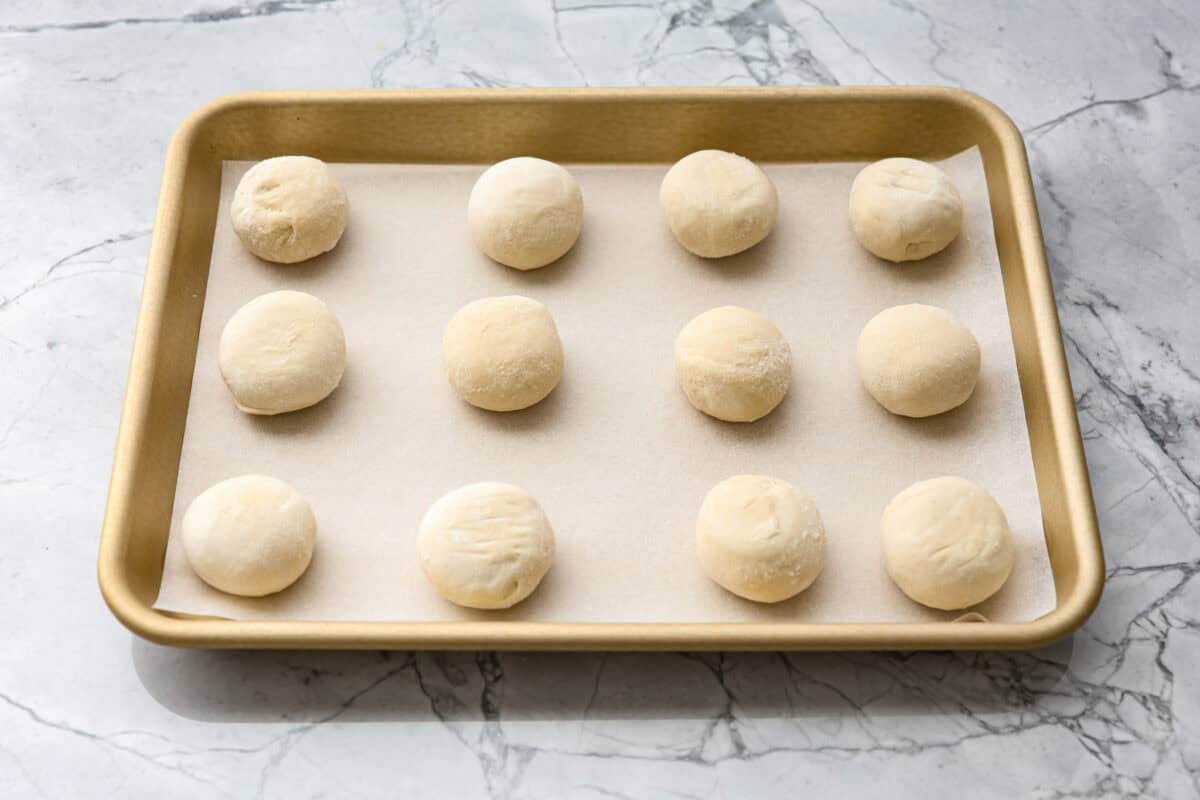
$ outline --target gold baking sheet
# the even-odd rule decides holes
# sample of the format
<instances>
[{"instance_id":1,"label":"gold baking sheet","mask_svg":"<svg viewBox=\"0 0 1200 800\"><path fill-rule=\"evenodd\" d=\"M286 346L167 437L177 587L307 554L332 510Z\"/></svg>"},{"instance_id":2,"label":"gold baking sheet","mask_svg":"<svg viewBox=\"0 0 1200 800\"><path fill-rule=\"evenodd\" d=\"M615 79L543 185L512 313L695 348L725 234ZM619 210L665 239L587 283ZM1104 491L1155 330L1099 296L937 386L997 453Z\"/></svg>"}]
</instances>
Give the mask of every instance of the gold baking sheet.
<instances>
[{"instance_id":1,"label":"gold baking sheet","mask_svg":"<svg viewBox=\"0 0 1200 800\"><path fill-rule=\"evenodd\" d=\"M640 648L711 647L1022 647L1057 638L1081 623L1099 595L1102 560L1021 142L1007 118L980 99L951 89L866 89L449 91L252 94L219 101L194 115L177 135L168 158L101 549L101 588L117 616L142 636L178 644L213 646ZM667 162L699 146L725 147L776 164L841 158L863 160L899 153L930 159L975 145L982 151L1050 559L1057 592L1055 609L1033 622L816 623L791 617L763 622L547 622L535 621L349 622L194 618L152 609L160 584L214 230L221 161L303 151L333 161L486 163L516 152L532 152L569 163Z\"/></svg>"}]
</instances>

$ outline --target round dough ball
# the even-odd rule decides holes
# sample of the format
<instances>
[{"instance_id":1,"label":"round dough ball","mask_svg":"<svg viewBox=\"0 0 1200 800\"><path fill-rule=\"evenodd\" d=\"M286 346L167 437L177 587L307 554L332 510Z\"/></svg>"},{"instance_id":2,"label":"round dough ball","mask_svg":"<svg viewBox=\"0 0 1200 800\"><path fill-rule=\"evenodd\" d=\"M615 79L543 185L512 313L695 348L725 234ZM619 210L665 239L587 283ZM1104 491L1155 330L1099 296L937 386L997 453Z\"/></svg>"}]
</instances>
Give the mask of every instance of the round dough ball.
<instances>
[{"instance_id":1,"label":"round dough ball","mask_svg":"<svg viewBox=\"0 0 1200 800\"><path fill-rule=\"evenodd\" d=\"M765 239L774 226L778 209L778 197L773 183L755 163L736 154L718 150L701 150L686 156L673 165L664 178L660 190L660 199L669 226L676 239L684 248L701 257L718 258L742 252Z\"/></svg>"},{"instance_id":2,"label":"round dough ball","mask_svg":"<svg viewBox=\"0 0 1200 800\"><path fill-rule=\"evenodd\" d=\"M247 171L236 188L231 208L232 225L240 240L253 254L265 260L280 263L293 263L306 260L331 250L338 242L347 224L348 206L346 194L328 165L317 159L305 156L282 156L261 161Z\"/></svg>"},{"instance_id":3,"label":"round dough ball","mask_svg":"<svg viewBox=\"0 0 1200 800\"><path fill-rule=\"evenodd\" d=\"M946 311L934 306L911 304L885 309L868 322L859 335L857 349L857 365L863 385L881 405L894 414L911 417L926 417L949 411L964 403L972 395L980 372L981 353L977 340L966 327Z\"/></svg>"},{"instance_id":4,"label":"round dough ball","mask_svg":"<svg viewBox=\"0 0 1200 800\"><path fill-rule=\"evenodd\" d=\"M752 422L771 412L782 400L788 391L791 375L791 349L780 331L764 316L736 306L724 306L707 311L694 318L682 329L675 342L675 363L677 379L688 399L695 408L718 419L733 422Z\"/></svg>"},{"instance_id":5,"label":"round dough ball","mask_svg":"<svg viewBox=\"0 0 1200 800\"><path fill-rule=\"evenodd\" d=\"M346 345L340 322L322 301L306 293L284 290L261 295L240 308L225 325L219 341L219 365L221 373L239 409L250 414L270 415L298 410L319 403L339 385L346 364Z\"/></svg>"},{"instance_id":6,"label":"round dough ball","mask_svg":"<svg viewBox=\"0 0 1200 800\"><path fill-rule=\"evenodd\" d=\"M485 171L473 187L468 204L468 223L477 246L490 258L504 265L521 270L540 268L557 260L570 250L580 234L583 218L582 193L576 180L566 169L553 162L531 157L518 157L499 162Z\"/></svg>"},{"instance_id":7,"label":"round dough ball","mask_svg":"<svg viewBox=\"0 0 1200 800\"><path fill-rule=\"evenodd\" d=\"M881 521L882 549L887 572L900 589L913 600L924 605L943 610L963 609L981 602L998 591L1010 575L1015 559L1015 547L1006 518L1000 506L984 488L964 478L949 476L917 482L899 493L884 510Z\"/></svg>"},{"instance_id":8,"label":"round dough ball","mask_svg":"<svg viewBox=\"0 0 1200 800\"><path fill-rule=\"evenodd\" d=\"M551 567L555 551L554 533L547 517L534 498L518 487L502 483L486 482L464 486L442 497L431 506L420 523L417 545L420 564L428 580L441 596L457 605L479 609L501 609L511 607L531 594Z\"/></svg>"},{"instance_id":9,"label":"round dough ball","mask_svg":"<svg viewBox=\"0 0 1200 800\"><path fill-rule=\"evenodd\" d=\"M909 158L888 158L869 165L856 176L851 188L849 212L854 233L862 245L875 256L895 262L919 260L941 251L958 236L962 224L963 204L956 187L941 169L929 163Z\"/></svg>"},{"instance_id":10,"label":"round dough ball","mask_svg":"<svg viewBox=\"0 0 1200 800\"><path fill-rule=\"evenodd\" d=\"M181 526L182 543L191 568L207 583L218 590L237 595L255 597L271 594L287 588L305 572L312 558L316 539L316 521L308 502L291 485L272 477L251 474L225 480L212 486L194 499L185 512Z\"/></svg>"},{"instance_id":11,"label":"round dough ball","mask_svg":"<svg viewBox=\"0 0 1200 800\"><path fill-rule=\"evenodd\" d=\"M545 305L526 297L514 295L480 299L461 308L448 323L443 339L443 358L450 384L463 400L477 407L493 411L512 411L527 408L544 399L558 384L563 371L563 351L554 320Z\"/></svg>"},{"instance_id":12,"label":"round dough ball","mask_svg":"<svg viewBox=\"0 0 1200 800\"><path fill-rule=\"evenodd\" d=\"M702 504L697 525L697 551L703 568L710 578L727 590L742 597L759 602L778 602L794 596L810 586L820 573L824 564L826 535L820 516L812 500L782 480L758 475L739 475L724 480L709 491Z\"/></svg>"}]
</instances>

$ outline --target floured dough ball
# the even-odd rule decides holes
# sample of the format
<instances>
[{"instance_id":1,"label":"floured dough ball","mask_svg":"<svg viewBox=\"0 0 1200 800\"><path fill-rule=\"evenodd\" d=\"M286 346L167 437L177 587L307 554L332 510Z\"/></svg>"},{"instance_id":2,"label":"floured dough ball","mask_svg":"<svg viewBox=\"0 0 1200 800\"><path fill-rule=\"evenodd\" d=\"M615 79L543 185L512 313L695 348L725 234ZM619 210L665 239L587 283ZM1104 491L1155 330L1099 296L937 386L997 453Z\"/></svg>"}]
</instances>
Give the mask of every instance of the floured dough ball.
<instances>
[{"instance_id":1,"label":"floured dough ball","mask_svg":"<svg viewBox=\"0 0 1200 800\"><path fill-rule=\"evenodd\" d=\"M707 311L694 318L682 330L675 341L675 363L677 380L694 408L718 419L733 422L751 422L768 414L780 403L788 391L791 375L791 350L779 329L764 316L737 306L724 306Z\"/></svg>"},{"instance_id":2,"label":"floured dough ball","mask_svg":"<svg viewBox=\"0 0 1200 800\"><path fill-rule=\"evenodd\" d=\"M485 171L473 187L468 204L468 223L477 246L490 258L504 265L521 270L535 269L552 263L567 253L575 243L581 231L583 216L582 193L576 180L566 169L553 162L531 157L518 157L499 162Z\"/></svg>"},{"instance_id":3,"label":"floured dough ball","mask_svg":"<svg viewBox=\"0 0 1200 800\"><path fill-rule=\"evenodd\" d=\"M820 516L812 500L782 480L758 475L739 475L724 480L709 491L702 504L697 525L697 550L703 568L712 580L734 594L759 602L780 602L810 587L824 566L826 535Z\"/></svg>"},{"instance_id":4,"label":"floured dough ball","mask_svg":"<svg viewBox=\"0 0 1200 800\"><path fill-rule=\"evenodd\" d=\"M857 365L863 385L881 405L894 414L911 417L927 417L951 410L966 402L973 392L980 372L981 353L977 340L966 327L946 311L934 306L911 304L885 309L868 322L859 335L857 350Z\"/></svg>"},{"instance_id":5,"label":"floured dough ball","mask_svg":"<svg viewBox=\"0 0 1200 800\"><path fill-rule=\"evenodd\" d=\"M463 400L477 407L493 411L512 411L526 408L542 401L557 385L563 372L563 350L554 320L545 305L526 297L513 295L481 299L468 304L458 311L448 324L443 337L443 358L450 384Z\"/></svg>"},{"instance_id":6,"label":"floured dough ball","mask_svg":"<svg viewBox=\"0 0 1200 800\"><path fill-rule=\"evenodd\" d=\"M261 295L240 308L225 325L219 341L219 365L221 373L239 409L250 414L270 415L298 410L319 403L339 385L346 364L346 345L340 322L322 301L306 293L284 290Z\"/></svg>"},{"instance_id":7,"label":"floured dough ball","mask_svg":"<svg viewBox=\"0 0 1200 800\"><path fill-rule=\"evenodd\" d=\"M941 251L957 237L962 226L963 204L958 191L946 173L932 164L909 158L888 158L869 165L856 176L851 188L849 212L854 233L862 245L875 256L895 262L919 260Z\"/></svg>"},{"instance_id":8,"label":"floured dough ball","mask_svg":"<svg viewBox=\"0 0 1200 800\"><path fill-rule=\"evenodd\" d=\"M316 539L316 521L308 502L290 485L276 478L260 475L244 475L219 482L195 498L185 512L181 525L182 542L189 563L202 580L218 590L242 596L257 597L281 591L295 582L306 570L312 558Z\"/></svg>"},{"instance_id":9,"label":"floured dough ball","mask_svg":"<svg viewBox=\"0 0 1200 800\"><path fill-rule=\"evenodd\" d=\"M417 546L421 567L428 580L441 596L457 605L479 609L501 609L511 607L531 594L551 567L555 551L554 533L547 517L535 499L518 487L502 483L488 482L464 486L442 497L431 506L420 523Z\"/></svg>"},{"instance_id":10,"label":"floured dough ball","mask_svg":"<svg viewBox=\"0 0 1200 800\"><path fill-rule=\"evenodd\" d=\"M984 488L964 478L949 476L917 482L899 493L884 510L881 521L882 549L887 572L902 591L917 603L943 610L963 609L984 601L998 591L1010 575L1015 559L1015 547L1006 518L1000 506Z\"/></svg>"},{"instance_id":11,"label":"floured dough ball","mask_svg":"<svg viewBox=\"0 0 1200 800\"><path fill-rule=\"evenodd\" d=\"M328 165L317 159L305 156L282 156L261 161L247 171L237 186L231 206L233 229L247 249L260 258L277 263L293 263L307 260L330 250L337 244L345 229L348 218L348 204L346 194Z\"/></svg>"},{"instance_id":12,"label":"floured dough ball","mask_svg":"<svg viewBox=\"0 0 1200 800\"><path fill-rule=\"evenodd\" d=\"M773 230L778 210L778 197L773 183L754 162L733 153L717 150L701 150L686 156L673 165L664 178L660 190L660 198L670 230L683 247L698 256L716 258L739 253L762 241Z\"/></svg>"}]
</instances>

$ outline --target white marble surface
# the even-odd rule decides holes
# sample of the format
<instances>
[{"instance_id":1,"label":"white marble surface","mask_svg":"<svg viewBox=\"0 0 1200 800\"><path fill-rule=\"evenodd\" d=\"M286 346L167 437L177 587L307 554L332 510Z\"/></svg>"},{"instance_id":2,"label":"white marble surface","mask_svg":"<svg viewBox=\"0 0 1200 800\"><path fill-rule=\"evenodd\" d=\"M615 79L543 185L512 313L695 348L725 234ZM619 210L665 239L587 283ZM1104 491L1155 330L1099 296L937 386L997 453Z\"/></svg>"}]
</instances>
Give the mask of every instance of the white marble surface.
<instances>
[{"instance_id":1,"label":"white marble surface","mask_svg":"<svg viewBox=\"0 0 1200 800\"><path fill-rule=\"evenodd\" d=\"M1200 16L1193 0L1102 2L646 2L260 2L241 5L141 2L27 2L0 8L0 539L0 797L364 796L541 798L842 796L1005 797L1195 797L1200 790L1200 582L1200 264L1200 145ZM1108 585L1100 608L1082 632L1058 646L1030 654L839 655L222 653L169 650L133 639L104 609L93 578L96 543L162 157L169 133L188 111L216 95L249 88L583 84L940 83L968 87L1000 103L1026 132L1108 558Z\"/></svg>"}]
</instances>

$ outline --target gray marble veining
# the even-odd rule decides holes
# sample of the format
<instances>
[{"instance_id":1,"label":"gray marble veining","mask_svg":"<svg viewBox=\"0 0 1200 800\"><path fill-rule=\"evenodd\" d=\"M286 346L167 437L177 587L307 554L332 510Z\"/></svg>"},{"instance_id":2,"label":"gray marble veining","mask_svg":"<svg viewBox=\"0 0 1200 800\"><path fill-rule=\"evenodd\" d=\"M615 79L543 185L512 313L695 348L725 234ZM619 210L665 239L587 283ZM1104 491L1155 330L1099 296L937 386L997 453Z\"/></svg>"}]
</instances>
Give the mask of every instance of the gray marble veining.
<instances>
[{"instance_id":1,"label":"gray marble veining","mask_svg":"<svg viewBox=\"0 0 1200 800\"><path fill-rule=\"evenodd\" d=\"M0 581L0 794L6 797L412 796L525 798L845 796L1008 797L1196 797L1200 789L1200 386L1200 183L1199 13L1191 0L1091 3L846 1L550 2L157 2L17 2L0 9L0 365ZM1108 586L1098 612L1071 641L1034 653L758 654L231 653L176 651L134 640L107 614L93 580L96 542L165 142L185 113L214 96L248 88L688 84L933 83L968 87L1004 106L1026 133L1109 564Z\"/></svg>"}]
</instances>

